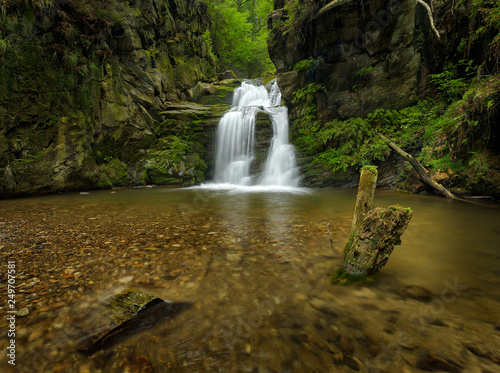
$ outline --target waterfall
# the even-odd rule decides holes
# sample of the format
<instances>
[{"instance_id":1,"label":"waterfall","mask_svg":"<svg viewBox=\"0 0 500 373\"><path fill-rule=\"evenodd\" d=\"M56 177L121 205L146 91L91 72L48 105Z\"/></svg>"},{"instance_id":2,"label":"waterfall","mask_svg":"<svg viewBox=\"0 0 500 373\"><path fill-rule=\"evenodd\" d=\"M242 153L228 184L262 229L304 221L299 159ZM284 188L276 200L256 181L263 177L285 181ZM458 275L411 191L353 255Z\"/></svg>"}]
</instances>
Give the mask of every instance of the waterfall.
<instances>
[{"instance_id":1,"label":"waterfall","mask_svg":"<svg viewBox=\"0 0 500 373\"><path fill-rule=\"evenodd\" d=\"M269 90L262 85L256 85L244 81L241 86L235 90L233 97L233 106L223 117L220 121L217 129L216 144L217 148L215 170L215 182L221 184L243 185L248 186L253 184L253 180L257 179L256 185L269 186L281 186L298 187L299 177L296 164L294 147L289 142L289 133L288 111L286 107L281 105L281 92L275 80L270 86ZM273 136L263 173L259 178L250 174L251 165L255 157L254 151L255 141L255 124L257 111L263 111L269 114L273 128Z\"/></svg>"}]
</instances>

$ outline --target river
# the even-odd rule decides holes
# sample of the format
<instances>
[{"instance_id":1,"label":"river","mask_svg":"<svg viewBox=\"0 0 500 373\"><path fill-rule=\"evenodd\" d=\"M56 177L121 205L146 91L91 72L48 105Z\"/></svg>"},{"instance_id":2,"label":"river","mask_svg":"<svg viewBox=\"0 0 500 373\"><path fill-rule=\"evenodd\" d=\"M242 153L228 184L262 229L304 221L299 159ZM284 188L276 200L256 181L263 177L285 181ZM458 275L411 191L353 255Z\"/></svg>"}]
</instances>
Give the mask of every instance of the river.
<instances>
[{"instance_id":1,"label":"river","mask_svg":"<svg viewBox=\"0 0 500 373\"><path fill-rule=\"evenodd\" d=\"M329 276L342 263L342 249L349 232L356 191L351 189L257 188L206 188L179 189L165 188L135 188L23 198L0 201L1 252L3 259L16 261L17 309L28 308L29 315L17 318L16 342L17 372L327 372L409 372L430 370L480 372L500 368L500 204L488 201L451 201L443 198L377 190L374 205L383 207L396 203L412 208L414 216L388 263L371 283L349 287L329 284ZM166 300L191 303L193 307L145 332L141 332L112 347L88 356L76 351L79 339L98 322L99 308L111 296L128 287L147 292ZM0 335L1 361L4 365L8 337ZM8 321L0 320L2 331ZM331 246L327 226L333 238Z\"/></svg>"}]
</instances>

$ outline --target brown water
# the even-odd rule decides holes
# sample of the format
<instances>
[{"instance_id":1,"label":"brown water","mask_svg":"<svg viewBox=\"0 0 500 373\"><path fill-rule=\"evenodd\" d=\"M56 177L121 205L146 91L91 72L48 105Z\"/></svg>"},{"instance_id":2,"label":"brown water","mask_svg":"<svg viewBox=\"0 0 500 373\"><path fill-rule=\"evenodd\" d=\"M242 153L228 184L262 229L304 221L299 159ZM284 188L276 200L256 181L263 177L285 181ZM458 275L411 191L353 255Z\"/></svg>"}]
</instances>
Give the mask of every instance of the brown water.
<instances>
[{"instance_id":1,"label":"brown water","mask_svg":"<svg viewBox=\"0 0 500 373\"><path fill-rule=\"evenodd\" d=\"M375 205L386 206L396 203L413 208L413 219L387 265L371 284L347 288L328 284L329 274L341 264L341 249L348 235L355 198L355 190L304 190L300 193L186 189L144 188L49 196L0 201L1 253L17 263L17 308L29 308L30 315L17 318L17 371L112 372L338 372L360 371L417 372L421 369L451 371L451 364L461 371L500 370L500 205L492 202L466 202L377 190ZM75 352L79 339L91 330L105 301L128 286L169 300L193 303L192 308L146 332L142 332L109 349L88 356ZM409 284L423 287L433 292L433 301L426 304L403 294ZM0 362L5 363L6 335L0 335ZM334 249L330 245L327 229L329 223Z\"/></svg>"}]
</instances>

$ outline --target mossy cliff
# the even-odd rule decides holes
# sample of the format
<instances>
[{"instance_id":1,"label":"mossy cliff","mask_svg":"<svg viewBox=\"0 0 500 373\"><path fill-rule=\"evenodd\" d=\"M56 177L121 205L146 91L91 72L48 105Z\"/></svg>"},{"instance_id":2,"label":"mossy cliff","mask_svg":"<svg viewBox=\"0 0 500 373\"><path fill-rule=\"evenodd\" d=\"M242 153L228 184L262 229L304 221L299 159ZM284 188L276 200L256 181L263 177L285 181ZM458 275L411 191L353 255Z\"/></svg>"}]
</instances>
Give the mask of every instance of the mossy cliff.
<instances>
[{"instance_id":1,"label":"mossy cliff","mask_svg":"<svg viewBox=\"0 0 500 373\"><path fill-rule=\"evenodd\" d=\"M362 2L351 0L342 0L311 2L295 0L274 3L281 7L269 15L269 25L271 29L271 37L269 41L269 52L278 72L278 82L283 91L283 96L288 103L293 105L294 93L312 83L322 84L323 89L317 92L317 115L320 120L344 119L355 116L365 115L381 107L393 109L400 109L412 103L416 98L417 74L420 58L412 41L415 25L415 0L371 0Z\"/></svg>"},{"instance_id":2,"label":"mossy cliff","mask_svg":"<svg viewBox=\"0 0 500 373\"><path fill-rule=\"evenodd\" d=\"M276 0L274 11L267 17L270 31L269 54L277 69L277 79L290 111L292 141L300 151L299 163L304 171L304 184L311 186L355 186L362 165L371 164L379 166L379 185L416 192L424 191L425 187L410 166L393 154L377 133L383 133L416 158L430 171L433 179L459 195L486 195L500 198L500 104L500 71L500 5L487 0L432 1L432 19L423 4L414 0L329 0ZM431 19L439 33L433 31Z\"/></svg>"},{"instance_id":3,"label":"mossy cliff","mask_svg":"<svg viewBox=\"0 0 500 373\"><path fill-rule=\"evenodd\" d=\"M206 4L195 0L132 0L128 1L72 0L1 2L0 18L0 197L39 192L71 190L151 183L189 185L203 180L205 168L203 130L213 125L212 110L206 111L180 126L162 114L173 101L193 99L193 87L201 81L210 81L216 77L213 53L205 41L209 23ZM198 121L197 131L190 127L192 121Z\"/></svg>"}]
</instances>

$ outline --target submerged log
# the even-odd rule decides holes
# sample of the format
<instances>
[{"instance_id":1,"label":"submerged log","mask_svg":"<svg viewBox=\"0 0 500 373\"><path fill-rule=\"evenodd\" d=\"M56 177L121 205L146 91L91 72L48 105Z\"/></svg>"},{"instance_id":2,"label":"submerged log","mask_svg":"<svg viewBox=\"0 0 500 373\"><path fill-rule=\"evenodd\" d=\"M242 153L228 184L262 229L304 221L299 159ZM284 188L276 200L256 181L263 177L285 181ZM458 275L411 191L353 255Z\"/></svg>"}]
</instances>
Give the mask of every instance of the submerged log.
<instances>
[{"instance_id":1,"label":"submerged log","mask_svg":"<svg viewBox=\"0 0 500 373\"><path fill-rule=\"evenodd\" d=\"M430 187L434 189L444 196L451 199L457 199L453 194L440 184L433 180L432 179L428 171L411 155L402 150L401 148L392 141L383 135L379 133L378 134L383 140L387 141L388 145L397 153L408 161L412 166L418 174L423 183Z\"/></svg>"},{"instance_id":2,"label":"submerged log","mask_svg":"<svg viewBox=\"0 0 500 373\"><path fill-rule=\"evenodd\" d=\"M405 230L412 216L411 208L404 208L398 205L393 205L386 208L377 207L373 210L373 201L377 178L377 172L375 167L369 166L362 169L350 235L344 250L344 262L342 266L332 277L332 283L345 283L365 280L368 276L379 271L387 262L395 246L401 244L401 236Z\"/></svg>"},{"instance_id":3,"label":"submerged log","mask_svg":"<svg viewBox=\"0 0 500 373\"><path fill-rule=\"evenodd\" d=\"M141 331L146 330L162 322L164 322L174 317L182 311L191 307L191 303L165 301L150 294L142 293L132 289L127 289L113 297L92 314L86 325L80 325L81 329L86 332L86 336L81 339L78 350L87 354L92 354L98 351L109 348L121 342L130 336Z\"/></svg>"}]
</instances>

